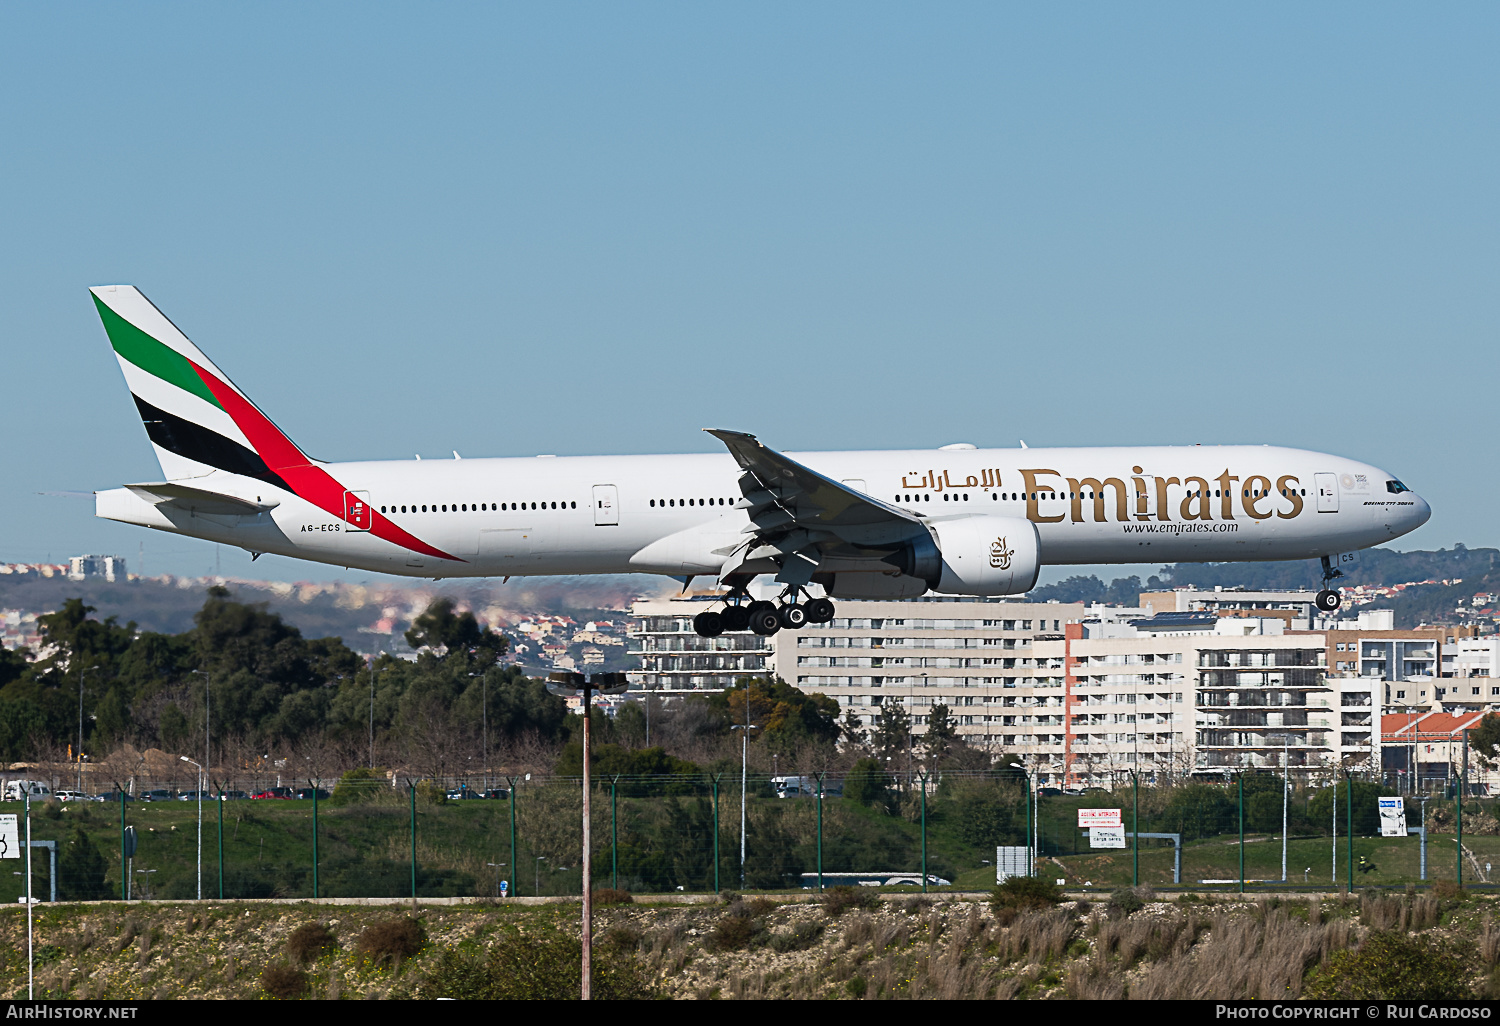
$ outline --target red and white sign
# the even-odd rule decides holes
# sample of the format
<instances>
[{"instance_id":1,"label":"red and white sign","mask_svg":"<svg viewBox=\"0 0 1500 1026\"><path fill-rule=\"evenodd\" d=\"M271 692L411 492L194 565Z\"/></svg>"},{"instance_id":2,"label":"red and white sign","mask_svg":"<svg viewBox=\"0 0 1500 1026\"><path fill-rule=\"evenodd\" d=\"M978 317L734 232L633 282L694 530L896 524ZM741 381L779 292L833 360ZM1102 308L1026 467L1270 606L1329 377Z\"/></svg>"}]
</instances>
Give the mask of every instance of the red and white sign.
<instances>
[{"instance_id":1,"label":"red and white sign","mask_svg":"<svg viewBox=\"0 0 1500 1026\"><path fill-rule=\"evenodd\" d=\"M1078 809L1078 828L1104 827L1123 828L1121 809Z\"/></svg>"}]
</instances>

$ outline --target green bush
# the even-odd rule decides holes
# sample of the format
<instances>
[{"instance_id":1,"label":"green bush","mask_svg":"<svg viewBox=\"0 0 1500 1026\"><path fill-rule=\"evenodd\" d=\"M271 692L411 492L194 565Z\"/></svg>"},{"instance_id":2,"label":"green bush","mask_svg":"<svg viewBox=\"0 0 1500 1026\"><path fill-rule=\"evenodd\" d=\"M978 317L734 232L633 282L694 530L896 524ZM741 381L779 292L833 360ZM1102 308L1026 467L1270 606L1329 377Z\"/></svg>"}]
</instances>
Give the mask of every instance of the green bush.
<instances>
[{"instance_id":1,"label":"green bush","mask_svg":"<svg viewBox=\"0 0 1500 1026\"><path fill-rule=\"evenodd\" d=\"M712 947L719 951L733 951L742 950L750 945L758 932L763 932L763 928L757 929L758 924L748 916L729 914L719 920L709 937Z\"/></svg>"},{"instance_id":2,"label":"green bush","mask_svg":"<svg viewBox=\"0 0 1500 1026\"><path fill-rule=\"evenodd\" d=\"M1112 893L1108 904L1108 910L1111 915L1127 916L1143 908L1145 903L1141 896L1134 890L1130 888L1119 888Z\"/></svg>"},{"instance_id":3,"label":"green bush","mask_svg":"<svg viewBox=\"0 0 1500 1026\"><path fill-rule=\"evenodd\" d=\"M1303 992L1303 998L1331 1000L1420 1000L1469 999L1475 996L1468 983L1470 954L1446 947L1429 938L1392 932L1371 932L1359 948L1339 951L1310 973Z\"/></svg>"},{"instance_id":4,"label":"green bush","mask_svg":"<svg viewBox=\"0 0 1500 1026\"><path fill-rule=\"evenodd\" d=\"M425 977L421 993L426 997L466 1000L578 1000L581 995L581 943L576 936L555 934L522 936L512 933L497 938L486 953L468 954L456 949L446 949ZM648 976L634 957L621 953L609 958L595 958L592 962L592 998L600 1000L650 999L656 996Z\"/></svg>"},{"instance_id":5,"label":"green bush","mask_svg":"<svg viewBox=\"0 0 1500 1026\"><path fill-rule=\"evenodd\" d=\"M888 795L888 779L884 766L878 761L872 758L864 758L857 761L846 775L843 794L844 798L869 805L884 801Z\"/></svg>"},{"instance_id":6,"label":"green bush","mask_svg":"<svg viewBox=\"0 0 1500 1026\"><path fill-rule=\"evenodd\" d=\"M770 948L779 954L808 949L818 943L824 931L824 925L820 923L809 922L798 925L788 932L774 934L770 941Z\"/></svg>"},{"instance_id":7,"label":"green bush","mask_svg":"<svg viewBox=\"0 0 1500 1026\"><path fill-rule=\"evenodd\" d=\"M1032 876L1012 876L991 891L990 904L996 912L1002 909L1023 910L1045 908L1059 903L1066 898L1061 888L1052 881Z\"/></svg>"},{"instance_id":8,"label":"green bush","mask_svg":"<svg viewBox=\"0 0 1500 1026\"><path fill-rule=\"evenodd\" d=\"M383 769L371 769L362 767L346 771L336 783L329 804L336 806L344 806L372 800L378 796L392 791Z\"/></svg>"}]
</instances>

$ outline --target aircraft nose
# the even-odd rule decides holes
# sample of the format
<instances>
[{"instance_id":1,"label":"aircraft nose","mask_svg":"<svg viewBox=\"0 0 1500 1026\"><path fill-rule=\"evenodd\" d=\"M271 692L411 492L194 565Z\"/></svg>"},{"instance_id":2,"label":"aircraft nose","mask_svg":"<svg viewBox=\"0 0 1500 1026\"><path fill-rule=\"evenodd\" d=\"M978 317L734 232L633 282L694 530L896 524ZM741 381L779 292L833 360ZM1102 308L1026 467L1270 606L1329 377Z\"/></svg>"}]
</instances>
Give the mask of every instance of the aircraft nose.
<instances>
[{"instance_id":1,"label":"aircraft nose","mask_svg":"<svg viewBox=\"0 0 1500 1026\"><path fill-rule=\"evenodd\" d=\"M1415 504L1407 510L1408 530L1414 529L1426 523L1431 517L1431 508L1427 501L1414 493L1411 494Z\"/></svg>"}]
</instances>

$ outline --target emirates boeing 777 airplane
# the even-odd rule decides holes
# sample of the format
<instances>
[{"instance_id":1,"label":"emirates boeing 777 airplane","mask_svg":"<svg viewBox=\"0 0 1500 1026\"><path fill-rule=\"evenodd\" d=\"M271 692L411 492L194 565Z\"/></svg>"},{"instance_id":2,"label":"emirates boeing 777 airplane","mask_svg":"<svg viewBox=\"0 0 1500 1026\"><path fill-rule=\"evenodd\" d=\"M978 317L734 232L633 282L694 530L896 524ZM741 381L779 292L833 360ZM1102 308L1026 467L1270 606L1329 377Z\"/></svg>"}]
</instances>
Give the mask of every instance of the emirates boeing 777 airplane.
<instances>
[{"instance_id":1,"label":"emirates boeing 777 airplane","mask_svg":"<svg viewBox=\"0 0 1500 1026\"><path fill-rule=\"evenodd\" d=\"M711 430L728 451L714 454L322 462L305 455L137 288L118 284L90 290L162 469L162 479L96 493L99 517L246 548L365 570L428 578L625 573L715 577L724 589L724 607L699 614L694 626L704 636L749 629L761 634L833 619L835 598L903 598L928 593L996 597L1027 592L1044 565L1323 559L1322 609L1339 607L1337 556L1398 538L1427 521L1431 508L1396 477L1371 465L1322 453L1268 446L1218 446L983 449L963 443L932 450L781 453L740 431ZM783 585L779 602L751 601L746 586L760 574Z\"/></svg>"}]
</instances>

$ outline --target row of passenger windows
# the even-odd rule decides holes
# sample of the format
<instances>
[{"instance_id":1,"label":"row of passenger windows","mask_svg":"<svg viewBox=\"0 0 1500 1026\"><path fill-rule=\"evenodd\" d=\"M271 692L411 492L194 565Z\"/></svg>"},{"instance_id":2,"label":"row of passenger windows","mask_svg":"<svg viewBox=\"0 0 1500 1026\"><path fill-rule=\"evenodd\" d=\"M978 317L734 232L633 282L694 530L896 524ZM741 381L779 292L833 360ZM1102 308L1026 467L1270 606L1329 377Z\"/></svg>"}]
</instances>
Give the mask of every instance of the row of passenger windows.
<instances>
[{"instance_id":1,"label":"row of passenger windows","mask_svg":"<svg viewBox=\"0 0 1500 1026\"><path fill-rule=\"evenodd\" d=\"M493 511L512 511L546 509L577 509L577 502L533 502L529 503L506 503L421 504L380 506L380 512L384 514L405 513Z\"/></svg>"},{"instance_id":2,"label":"row of passenger windows","mask_svg":"<svg viewBox=\"0 0 1500 1026\"><path fill-rule=\"evenodd\" d=\"M706 499L651 499L649 505L654 508L658 507L732 505L732 501L721 497L716 499L712 498Z\"/></svg>"},{"instance_id":3,"label":"row of passenger windows","mask_svg":"<svg viewBox=\"0 0 1500 1026\"><path fill-rule=\"evenodd\" d=\"M1038 492L1030 494L1033 500L1079 499L1092 500L1098 497L1092 492L1066 493L1052 492ZM898 494L894 500L899 503L930 502L932 497L930 493L917 495L907 494ZM1026 493L991 493L992 501L1023 501L1027 499ZM1188 497L1222 497L1222 490L1215 489L1210 492L1202 490L1190 493ZM1246 489L1243 493L1243 497L1259 497L1270 496L1268 491ZM1281 489L1280 494L1284 496L1298 495L1306 496L1306 489ZM951 495L951 501L968 501L970 496L966 493ZM943 501L950 501L950 494L943 493Z\"/></svg>"}]
</instances>

